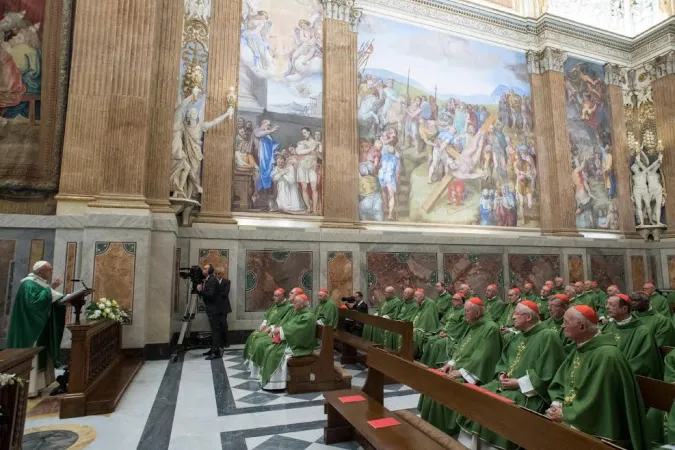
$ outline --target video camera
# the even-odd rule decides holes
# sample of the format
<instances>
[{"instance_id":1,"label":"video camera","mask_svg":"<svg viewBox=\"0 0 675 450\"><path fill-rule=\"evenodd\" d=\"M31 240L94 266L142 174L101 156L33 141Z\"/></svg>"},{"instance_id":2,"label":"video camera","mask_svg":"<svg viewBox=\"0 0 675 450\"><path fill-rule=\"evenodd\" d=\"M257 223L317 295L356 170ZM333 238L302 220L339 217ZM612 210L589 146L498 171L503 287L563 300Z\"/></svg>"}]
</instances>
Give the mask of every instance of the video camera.
<instances>
[{"instance_id":1,"label":"video camera","mask_svg":"<svg viewBox=\"0 0 675 450\"><path fill-rule=\"evenodd\" d=\"M199 265L194 265L187 268L179 268L179 274L180 278L191 281L191 291L193 294L197 292L196 286L200 284L205 280L205 276L203 275L202 270Z\"/></svg>"},{"instance_id":2,"label":"video camera","mask_svg":"<svg viewBox=\"0 0 675 450\"><path fill-rule=\"evenodd\" d=\"M342 297L341 300L342 302L349 303L354 303L356 302L356 298L354 296L350 296L348 297Z\"/></svg>"}]
</instances>

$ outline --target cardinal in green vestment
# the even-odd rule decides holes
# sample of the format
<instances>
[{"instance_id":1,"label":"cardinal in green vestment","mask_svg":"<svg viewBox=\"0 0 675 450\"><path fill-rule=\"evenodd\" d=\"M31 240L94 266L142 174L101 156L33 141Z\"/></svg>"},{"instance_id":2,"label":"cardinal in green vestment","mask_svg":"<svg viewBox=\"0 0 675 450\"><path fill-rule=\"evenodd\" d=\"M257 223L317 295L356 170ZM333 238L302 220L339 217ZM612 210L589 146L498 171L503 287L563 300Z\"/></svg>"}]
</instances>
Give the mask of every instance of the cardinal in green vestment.
<instances>
[{"instance_id":1,"label":"cardinal in green vestment","mask_svg":"<svg viewBox=\"0 0 675 450\"><path fill-rule=\"evenodd\" d=\"M668 413L654 408L650 408L647 414L647 433L652 445L657 446L664 444L675 445L675 402ZM665 356L664 361L665 370L664 373L664 381L668 383L675 383L675 351L671 351Z\"/></svg>"},{"instance_id":2,"label":"cardinal in green vestment","mask_svg":"<svg viewBox=\"0 0 675 450\"><path fill-rule=\"evenodd\" d=\"M391 317L391 319L400 321L409 322L413 321L419 309L419 305L414 298L414 290L410 287L403 290L403 302L395 317ZM401 343L401 335L384 330L384 341L385 347L397 352L400 347Z\"/></svg>"},{"instance_id":3,"label":"cardinal in green vestment","mask_svg":"<svg viewBox=\"0 0 675 450\"><path fill-rule=\"evenodd\" d=\"M521 293L521 299L536 302L537 298L536 292L535 292L534 288L534 284L531 282L525 282Z\"/></svg>"},{"instance_id":4,"label":"cardinal in green vestment","mask_svg":"<svg viewBox=\"0 0 675 450\"><path fill-rule=\"evenodd\" d=\"M657 292L653 283L649 282L644 284L643 290L650 298L650 303L652 308L657 312L663 315L668 318L671 318L673 314L670 305L668 301L664 296Z\"/></svg>"},{"instance_id":5,"label":"cardinal in green vestment","mask_svg":"<svg viewBox=\"0 0 675 450\"><path fill-rule=\"evenodd\" d=\"M455 293L452 297L452 308L446 312L441 321L441 329L439 333L428 337L424 345L422 355L420 361L429 367L436 368L443 366L450 359L453 348L466 331L468 325L464 319L464 296L460 293Z\"/></svg>"},{"instance_id":6,"label":"cardinal in green vestment","mask_svg":"<svg viewBox=\"0 0 675 450\"><path fill-rule=\"evenodd\" d=\"M447 290L443 281L440 281L436 283L435 287L437 295L436 299L434 301L438 310L439 315L439 319L443 317L448 310L452 308L452 298Z\"/></svg>"},{"instance_id":7,"label":"cardinal in green vestment","mask_svg":"<svg viewBox=\"0 0 675 450\"><path fill-rule=\"evenodd\" d=\"M500 360L496 367L493 379L482 387L506 398L513 400L515 404L536 412L543 412L550 402L548 391L549 385L566 355L557 334L540 322L540 312L536 303L525 299L517 305L514 316L514 326L518 331L503 348ZM512 443L483 426L464 417L458 417L457 422L462 431L459 436L459 442L470 448L474 436L492 446L505 450L518 449L517 445Z\"/></svg>"},{"instance_id":8,"label":"cardinal in green vestment","mask_svg":"<svg viewBox=\"0 0 675 450\"><path fill-rule=\"evenodd\" d=\"M650 305L650 298L643 292L635 292L630 295L632 306L633 314L639 318L641 323L650 329L656 341L657 347L668 346L675 346L675 327L670 319L656 312Z\"/></svg>"},{"instance_id":9,"label":"cardinal in green vestment","mask_svg":"<svg viewBox=\"0 0 675 450\"><path fill-rule=\"evenodd\" d=\"M590 292L590 281L587 281L589 288L588 292L585 290L585 286L584 282L578 281L574 285L576 295L574 299L570 303L571 306L584 305L588 306L592 308L597 311L597 304L595 300L595 295Z\"/></svg>"},{"instance_id":10,"label":"cardinal in green vestment","mask_svg":"<svg viewBox=\"0 0 675 450\"><path fill-rule=\"evenodd\" d=\"M403 302L395 295L395 289L390 286L385 288L385 298L380 301L377 312L373 314L388 319L392 319L396 317ZM378 344L384 344L385 339L383 330L369 325L365 325L362 334L362 339Z\"/></svg>"},{"instance_id":11,"label":"cardinal in green vestment","mask_svg":"<svg viewBox=\"0 0 675 450\"><path fill-rule=\"evenodd\" d=\"M607 301L607 312L611 318L609 322L602 327L602 333L613 336L619 349L629 362L634 374L646 376L651 378L662 379L663 375L663 360L650 329L643 325L640 319L631 315L632 309L632 301L626 294L618 294L615 296L609 297Z\"/></svg>"},{"instance_id":12,"label":"cardinal in green vestment","mask_svg":"<svg viewBox=\"0 0 675 450\"><path fill-rule=\"evenodd\" d=\"M558 370L549 387L549 395L552 401L551 406L546 412L548 418L597 437L606 439L621 447L636 450L646 450L648 446L645 430L645 410L639 388L629 363L618 347L612 335L607 334L597 335L598 316L593 308L585 305L578 305L568 309L564 318L565 335L576 343L576 347L568 356Z\"/></svg>"},{"instance_id":13,"label":"cardinal in green vestment","mask_svg":"<svg viewBox=\"0 0 675 450\"><path fill-rule=\"evenodd\" d=\"M605 305L606 301L609 296L607 293L600 289L597 281L593 281L591 282L592 288L592 293L596 296L596 300L598 305Z\"/></svg>"},{"instance_id":14,"label":"cardinal in green vestment","mask_svg":"<svg viewBox=\"0 0 675 450\"><path fill-rule=\"evenodd\" d=\"M492 379L495 367L500 358L502 346L502 340L499 328L494 322L485 318L484 302L476 297L472 297L464 304L464 316L469 328L459 343L454 348L451 359L441 370L447 373L449 377L461 382L468 382L472 384L484 384ZM452 436L458 433L457 419L458 415L452 410L434 401L430 397L421 395L418 405L418 409L421 413L421 417L440 430Z\"/></svg>"},{"instance_id":15,"label":"cardinal in green vestment","mask_svg":"<svg viewBox=\"0 0 675 450\"><path fill-rule=\"evenodd\" d=\"M507 300L504 311L499 320L496 321L497 325L499 325L500 329L503 334L507 334L514 331L513 325L514 327L513 315L515 311L516 304L521 301L521 293L519 288L515 287L509 290L507 294Z\"/></svg>"},{"instance_id":16,"label":"cardinal in green vestment","mask_svg":"<svg viewBox=\"0 0 675 450\"><path fill-rule=\"evenodd\" d=\"M317 322L321 325L329 326L335 328L338 322L338 308L331 298L330 298L326 289L320 289L318 294L319 304L315 307L314 312Z\"/></svg>"},{"instance_id":17,"label":"cardinal in green vestment","mask_svg":"<svg viewBox=\"0 0 675 450\"><path fill-rule=\"evenodd\" d=\"M283 319L292 309L290 302L286 300L284 289L278 288L273 295L273 303L264 314L264 319L259 327L248 336L244 349L244 360L249 362L251 353L256 341L262 338L268 338L270 327L280 324Z\"/></svg>"},{"instance_id":18,"label":"cardinal in green vestment","mask_svg":"<svg viewBox=\"0 0 675 450\"><path fill-rule=\"evenodd\" d=\"M61 283L60 277L52 280L53 272L52 266L46 261L39 261L33 265L33 272L22 279L17 292L11 314L7 339L7 348L30 348L36 346L44 347L42 351L35 357L30 375L28 394L30 398L38 395L39 390L49 385L55 380L54 368L60 366L58 360L65 323L65 306L58 301L63 295L55 290Z\"/></svg>"},{"instance_id":19,"label":"cardinal in green vestment","mask_svg":"<svg viewBox=\"0 0 675 450\"><path fill-rule=\"evenodd\" d=\"M440 321L438 315L438 310L434 301L426 297L425 293L423 289L417 289L413 296L419 307L412 321L413 327L413 354L416 359L421 356L424 344L427 338L437 333L440 328Z\"/></svg>"},{"instance_id":20,"label":"cardinal in green vestment","mask_svg":"<svg viewBox=\"0 0 675 450\"><path fill-rule=\"evenodd\" d=\"M543 325L552 330L559 338L566 353L569 354L574 346L574 342L566 338L562 324L564 315L568 308L569 304L569 298L564 294L556 294L549 297L548 304L549 314L549 318L544 321Z\"/></svg>"},{"instance_id":21,"label":"cardinal in green vestment","mask_svg":"<svg viewBox=\"0 0 675 450\"><path fill-rule=\"evenodd\" d=\"M554 278L554 285L552 289L553 294L565 294L565 289L564 280L562 277L558 276Z\"/></svg>"},{"instance_id":22,"label":"cardinal in green vestment","mask_svg":"<svg viewBox=\"0 0 675 450\"><path fill-rule=\"evenodd\" d=\"M540 291L540 295L535 301L539 309L540 313L543 317L543 321L549 318L548 303L548 299L552 294L553 296L551 286L547 284L545 284Z\"/></svg>"},{"instance_id":23,"label":"cardinal in green vestment","mask_svg":"<svg viewBox=\"0 0 675 450\"><path fill-rule=\"evenodd\" d=\"M260 371L262 388L268 390L286 389L287 380L287 363L289 358L309 355L317 348L316 333L316 318L309 305L309 300L305 294L295 295L292 310L283 324L273 330L272 344L268 345L265 351Z\"/></svg>"},{"instance_id":24,"label":"cardinal in green vestment","mask_svg":"<svg viewBox=\"0 0 675 450\"><path fill-rule=\"evenodd\" d=\"M500 320L503 314L506 309L506 304L497 295L498 291L498 287L494 284L490 284L486 289L485 296L485 301L486 318L495 322L496 323Z\"/></svg>"}]
</instances>

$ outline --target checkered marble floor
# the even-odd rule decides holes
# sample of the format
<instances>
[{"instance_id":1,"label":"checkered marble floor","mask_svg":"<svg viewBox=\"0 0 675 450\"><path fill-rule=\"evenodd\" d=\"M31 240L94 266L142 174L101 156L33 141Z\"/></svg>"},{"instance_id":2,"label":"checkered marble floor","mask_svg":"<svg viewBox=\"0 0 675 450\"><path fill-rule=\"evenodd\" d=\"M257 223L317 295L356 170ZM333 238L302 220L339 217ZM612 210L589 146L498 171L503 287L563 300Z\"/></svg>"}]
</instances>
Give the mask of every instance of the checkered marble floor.
<instances>
[{"instance_id":1,"label":"checkered marble floor","mask_svg":"<svg viewBox=\"0 0 675 450\"><path fill-rule=\"evenodd\" d=\"M324 444L323 435L323 428L303 431L285 433L266 436L254 437L245 439L247 450L307 450L338 449L357 450L362 448L357 443L353 442L334 444L329 446Z\"/></svg>"}]
</instances>

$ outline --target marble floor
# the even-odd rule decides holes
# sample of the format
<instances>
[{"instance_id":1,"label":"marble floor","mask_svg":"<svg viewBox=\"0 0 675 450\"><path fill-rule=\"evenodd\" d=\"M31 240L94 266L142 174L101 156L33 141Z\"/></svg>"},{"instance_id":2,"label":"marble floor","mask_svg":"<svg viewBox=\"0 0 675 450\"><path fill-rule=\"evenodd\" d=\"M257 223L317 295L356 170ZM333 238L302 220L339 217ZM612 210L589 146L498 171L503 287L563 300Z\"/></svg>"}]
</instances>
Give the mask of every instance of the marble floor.
<instances>
[{"instance_id":1,"label":"marble floor","mask_svg":"<svg viewBox=\"0 0 675 450\"><path fill-rule=\"evenodd\" d=\"M150 361L145 363L113 414L62 420L58 420L58 403L50 398L30 402L23 449L119 449L162 450L167 449L288 450L340 448L345 449L358 449L359 445L353 442L330 446L323 444L323 428L326 424L323 409L323 395L319 393L292 395L262 391L258 383L249 381L243 365L242 346L232 346L221 359L209 361L203 360L202 350L192 350L181 356L175 364L169 361ZM403 385L386 386L385 406L393 410L415 408L420 395ZM366 376L365 367L358 365L347 365L346 369L353 375L352 387L362 387Z\"/></svg>"}]
</instances>

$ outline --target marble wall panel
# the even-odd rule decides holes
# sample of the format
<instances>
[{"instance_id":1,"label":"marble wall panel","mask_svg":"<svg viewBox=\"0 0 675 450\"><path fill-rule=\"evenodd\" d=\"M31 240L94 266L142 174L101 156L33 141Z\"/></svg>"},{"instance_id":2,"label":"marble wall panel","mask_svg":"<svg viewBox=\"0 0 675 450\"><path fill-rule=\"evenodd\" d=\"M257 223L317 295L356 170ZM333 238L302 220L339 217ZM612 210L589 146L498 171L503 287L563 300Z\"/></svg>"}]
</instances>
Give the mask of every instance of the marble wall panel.
<instances>
[{"instance_id":1,"label":"marble wall panel","mask_svg":"<svg viewBox=\"0 0 675 450\"><path fill-rule=\"evenodd\" d=\"M29 266L32 270L33 265L39 261L44 260L45 243L45 239L31 239L30 249Z\"/></svg>"},{"instance_id":2,"label":"marble wall panel","mask_svg":"<svg viewBox=\"0 0 675 450\"><path fill-rule=\"evenodd\" d=\"M632 288L635 291L642 290L646 279L644 260L643 256L637 255L632 255L631 258Z\"/></svg>"},{"instance_id":3,"label":"marble wall panel","mask_svg":"<svg viewBox=\"0 0 675 450\"><path fill-rule=\"evenodd\" d=\"M63 281L64 289L64 293L68 294L73 292L75 282L73 280L76 276L76 272L77 250L78 246L77 242L67 242L66 246L65 269L65 277ZM72 305L67 305L66 310L66 325L70 324L73 319Z\"/></svg>"},{"instance_id":4,"label":"marble wall panel","mask_svg":"<svg viewBox=\"0 0 675 450\"><path fill-rule=\"evenodd\" d=\"M172 298L173 312L177 313L179 309L180 299L180 289L181 279L179 274L181 265L181 248L179 247L175 249L174 260L174 277L172 291Z\"/></svg>"},{"instance_id":5,"label":"marble wall panel","mask_svg":"<svg viewBox=\"0 0 675 450\"><path fill-rule=\"evenodd\" d=\"M343 297L351 296L354 290L353 275L353 253L344 251L335 251L333 252L328 252L327 259L328 259L327 268L327 289L331 297L337 301Z\"/></svg>"},{"instance_id":6,"label":"marble wall panel","mask_svg":"<svg viewBox=\"0 0 675 450\"><path fill-rule=\"evenodd\" d=\"M5 339L9 323L9 318L11 309L12 293L12 282L14 267L14 263L16 244L16 240L0 240L0 337Z\"/></svg>"},{"instance_id":7,"label":"marble wall panel","mask_svg":"<svg viewBox=\"0 0 675 450\"><path fill-rule=\"evenodd\" d=\"M551 254L533 255L535 254L509 254L508 261L511 286L517 286L522 289L524 283L529 282L533 283L537 292L541 289L545 281L553 279L561 274L562 267L559 255Z\"/></svg>"},{"instance_id":8,"label":"marble wall panel","mask_svg":"<svg viewBox=\"0 0 675 450\"><path fill-rule=\"evenodd\" d=\"M657 256L652 254L653 255L649 255L650 271L648 282L649 280L655 284L659 284L660 273L658 268L659 266ZM675 289L675 283L670 284L671 289ZM660 283L661 285L666 286L667 281ZM670 270L669 273L670 275Z\"/></svg>"},{"instance_id":9,"label":"marble wall panel","mask_svg":"<svg viewBox=\"0 0 675 450\"><path fill-rule=\"evenodd\" d=\"M246 250L245 290L245 312L263 312L270 304L274 290L280 287L288 292L295 287L301 287L308 298L312 299L313 279L313 256L311 251L286 251Z\"/></svg>"},{"instance_id":10,"label":"marble wall panel","mask_svg":"<svg viewBox=\"0 0 675 450\"><path fill-rule=\"evenodd\" d=\"M670 289L675 289L675 255L669 255L668 258L668 269L669 283Z\"/></svg>"},{"instance_id":11,"label":"marble wall panel","mask_svg":"<svg viewBox=\"0 0 675 450\"><path fill-rule=\"evenodd\" d=\"M369 252L366 257L367 265L368 297L369 301L374 297L376 301L370 306L376 306L384 296L384 289L389 286L393 286L396 290L398 296L401 296L403 289L407 287L423 288L428 296L435 296L434 286L438 279L438 265L436 253L417 253Z\"/></svg>"},{"instance_id":12,"label":"marble wall panel","mask_svg":"<svg viewBox=\"0 0 675 450\"><path fill-rule=\"evenodd\" d=\"M451 292L456 292L460 285L464 283L468 284L474 291L478 295L483 296L487 287L491 284L496 284L498 287L498 295L503 296L504 281L503 262L503 255L500 253L488 253L484 254L476 253L447 253L443 255L444 280L446 284Z\"/></svg>"},{"instance_id":13,"label":"marble wall panel","mask_svg":"<svg viewBox=\"0 0 675 450\"><path fill-rule=\"evenodd\" d=\"M617 285L623 293L627 288L625 280L626 279L624 259L624 255L591 255L590 259L591 279L597 281L600 289L606 290L609 285Z\"/></svg>"},{"instance_id":14,"label":"marble wall panel","mask_svg":"<svg viewBox=\"0 0 675 450\"><path fill-rule=\"evenodd\" d=\"M94 276L93 289L95 290L94 298L102 298L115 299L122 308L128 311L131 319L133 319L133 307L136 260L136 242L108 242L96 241L95 246L95 251L93 272Z\"/></svg>"},{"instance_id":15,"label":"marble wall panel","mask_svg":"<svg viewBox=\"0 0 675 450\"><path fill-rule=\"evenodd\" d=\"M572 284L578 281L584 281L584 260L583 255L577 254L568 255L568 283Z\"/></svg>"},{"instance_id":16,"label":"marble wall panel","mask_svg":"<svg viewBox=\"0 0 675 450\"><path fill-rule=\"evenodd\" d=\"M222 249L199 249L199 265L202 266L209 264L214 268L218 267L222 267L224 269L226 276L229 272L229 254L228 250Z\"/></svg>"}]
</instances>

